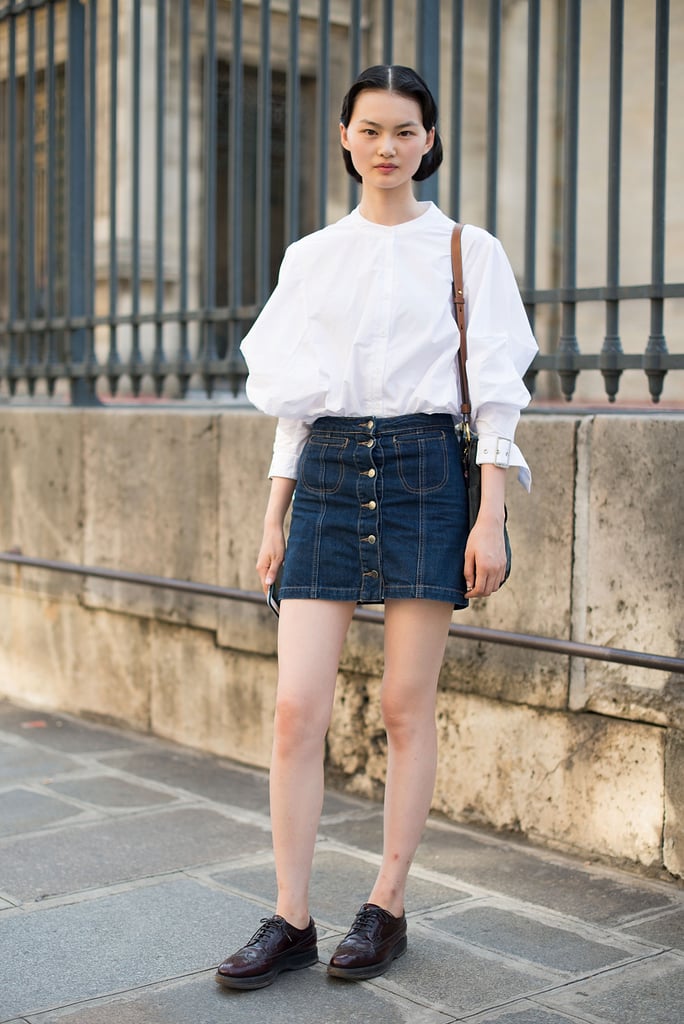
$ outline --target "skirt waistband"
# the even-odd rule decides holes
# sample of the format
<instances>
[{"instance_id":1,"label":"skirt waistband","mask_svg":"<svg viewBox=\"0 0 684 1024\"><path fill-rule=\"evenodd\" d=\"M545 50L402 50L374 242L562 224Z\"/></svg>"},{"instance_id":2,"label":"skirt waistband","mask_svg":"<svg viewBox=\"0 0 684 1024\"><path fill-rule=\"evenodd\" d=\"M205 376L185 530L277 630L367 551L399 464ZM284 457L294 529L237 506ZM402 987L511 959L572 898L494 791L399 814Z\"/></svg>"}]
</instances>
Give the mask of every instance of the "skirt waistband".
<instances>
[{"instance_id":1,"label":"skirt waistband","mask_svg":"<svg viewBox=\"0 0 684 1024\"><path fill-rule=\"evenodd\" d=\"M372 416L344 417L324 416L315 420L312 425L312 430L349 436L350 434L361 433L365 435L379 436L385 434L395 434L418 429L439 428L454 429L454 417L447 413L427 414L423 413L381 418Z\"/></svg>"}]
</instances>

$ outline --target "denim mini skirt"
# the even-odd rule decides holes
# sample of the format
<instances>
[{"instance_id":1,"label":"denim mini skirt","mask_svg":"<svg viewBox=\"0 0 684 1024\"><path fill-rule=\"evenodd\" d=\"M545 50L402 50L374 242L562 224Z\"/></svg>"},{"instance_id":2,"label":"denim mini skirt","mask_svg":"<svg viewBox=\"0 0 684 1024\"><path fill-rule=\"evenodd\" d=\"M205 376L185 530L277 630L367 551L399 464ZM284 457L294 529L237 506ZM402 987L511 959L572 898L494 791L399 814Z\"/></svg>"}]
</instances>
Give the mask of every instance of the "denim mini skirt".
<instances>
[{"instance_id":1,"label":"denim mini skirt","mask_svg":"<svg viewBox=\"0 0 684 1024\"><path fill-rule=\"evenodd\" d=\"M468 532L467 496L453 417L446 414L422 414L388 418L352 418L322 417L315 421L301 456L284 567L279 592L281 599L320 599L380 603L387 599L428 599L449 602L457 608L465 607L464 553Z\"/></svg>"}]
</instances>

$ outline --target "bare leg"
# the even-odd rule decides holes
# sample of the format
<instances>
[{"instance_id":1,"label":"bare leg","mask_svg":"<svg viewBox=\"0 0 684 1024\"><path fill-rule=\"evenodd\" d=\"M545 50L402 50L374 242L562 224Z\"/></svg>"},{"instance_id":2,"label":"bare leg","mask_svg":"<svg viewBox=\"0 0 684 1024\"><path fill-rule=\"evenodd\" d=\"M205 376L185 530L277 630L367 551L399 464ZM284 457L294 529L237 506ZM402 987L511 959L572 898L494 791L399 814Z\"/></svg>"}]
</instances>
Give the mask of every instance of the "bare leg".
<instances>
[{"instance_id":1,"label":"bare leg","mask_svg":"<svg viewBox=\"0 0 684 1024\"><path fill-rule=\"evenodd\" d=\"M387 778L384 807L384 838L383 861L369 901L399 917L403 911L407 875L420 839L431 804L436 770L437 746L435 715L436 691L453 608L445 602L422 600L397 600L385 603L385 670L381 695L383 716L388 738Z\"/></svg>"},{"instance_id":2,"label":"bare leg","mask_svg":"<svg viewBox=\"0 0 684 1024\"><path fill-rule=\"evenodd\" d=\"M331 717L339 658L355 603L317 600L284 600L281 606L278 641L279 672L270 781L271 818L278 891L276 912L297 928L305 927L309 919L308 894L314 848L324 793L324 741Z\"/></svg>"}]
</instances>

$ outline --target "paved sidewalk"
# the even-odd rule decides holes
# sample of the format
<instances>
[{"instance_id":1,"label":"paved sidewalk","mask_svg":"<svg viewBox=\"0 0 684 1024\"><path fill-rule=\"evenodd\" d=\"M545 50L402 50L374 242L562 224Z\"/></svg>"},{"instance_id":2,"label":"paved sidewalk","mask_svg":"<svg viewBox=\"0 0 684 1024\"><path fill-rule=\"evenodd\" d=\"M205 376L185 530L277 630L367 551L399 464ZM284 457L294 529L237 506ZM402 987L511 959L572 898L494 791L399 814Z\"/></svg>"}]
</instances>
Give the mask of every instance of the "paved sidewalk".
<instances>
[{"instance_id":1,"label":"paved sidewalk","mask_svg":"<svg viewBox=\"0 0 684 1024\"><path fill-rule=\"evenodd\" d=\"M265 775L147 737L0 702L0 1022L40 1024L192 1024L296 1022L300 1024L446 1024L457 1021L506 1024L680 1024L684 1019L684 888L594 866L476 830L430 820L412 875L409 902L409 950L382 979L356 984L327 978L324 963L368 893L378 860L382 815L378 805L327 792L315 864L312 911L319 926L321 964L282 976L272 987L254 992L224 992L213 981L215 963L254 932L260 917L272 913L273 881Z\"/></svg>"}]
</instances>

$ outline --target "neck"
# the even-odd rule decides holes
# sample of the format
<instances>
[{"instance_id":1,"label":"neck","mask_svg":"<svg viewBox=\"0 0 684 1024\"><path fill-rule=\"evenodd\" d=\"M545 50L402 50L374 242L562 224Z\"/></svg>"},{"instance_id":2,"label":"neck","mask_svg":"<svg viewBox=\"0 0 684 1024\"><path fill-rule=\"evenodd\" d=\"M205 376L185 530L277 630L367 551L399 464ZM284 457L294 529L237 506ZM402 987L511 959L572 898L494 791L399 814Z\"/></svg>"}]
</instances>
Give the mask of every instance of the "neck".
<instances>
[{"instance_id":1,"label":"neck","mask_svg":"<svg viewBox=\"0 0 684 1024\"><path fill-rule=\"evenodd\" d=\"M400 190L371 190L364 188L359 206L359 211L364 218L372 222L387 226L394 226L417 218L425 212L426 205L418 201L413 194L412 190L405 193L395 194Z\"/></svg>"}]
</instances>

